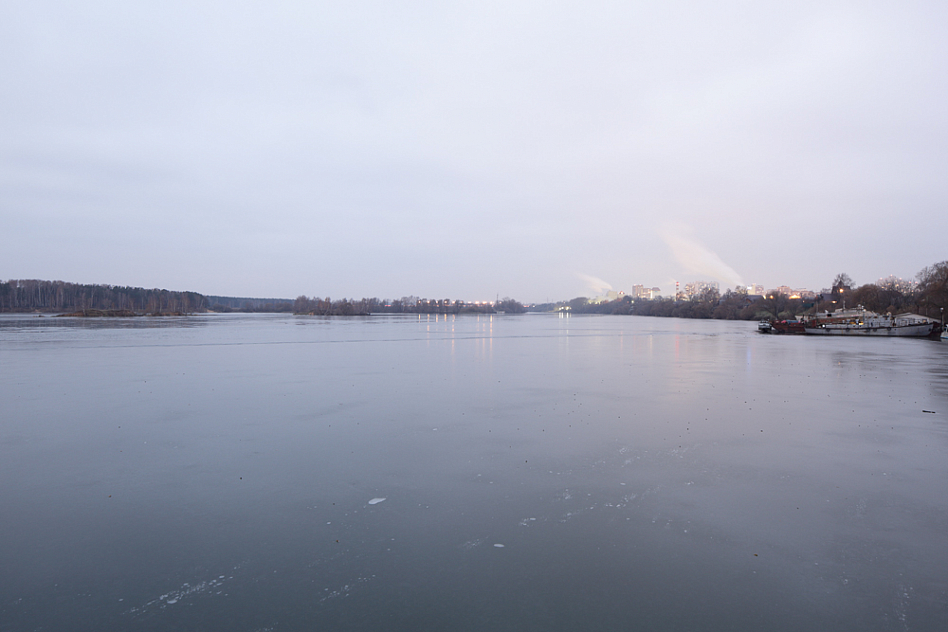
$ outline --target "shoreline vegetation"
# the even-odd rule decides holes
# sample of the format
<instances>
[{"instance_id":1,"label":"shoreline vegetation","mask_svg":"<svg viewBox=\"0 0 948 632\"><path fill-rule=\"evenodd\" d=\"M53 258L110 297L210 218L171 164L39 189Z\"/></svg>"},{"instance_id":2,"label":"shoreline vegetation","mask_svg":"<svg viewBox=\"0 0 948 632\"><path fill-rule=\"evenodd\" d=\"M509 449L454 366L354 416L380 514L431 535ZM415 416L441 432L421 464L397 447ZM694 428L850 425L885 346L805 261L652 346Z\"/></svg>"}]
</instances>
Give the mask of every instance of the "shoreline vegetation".
<instances>
[{"instance_id":1,"label":"shoreline vegetation","mask_svg":"<svg viewBox=\"0 0 948 632\"><path fill-rule=\"evenodd\" d=\"M146 315L132 310L110 310L88 309L83 309L78 311L69 313L56 314L55 317L74 317L97 318L117 318L142 317Z\"/></svg>"},{"instance_id":2,"label":"shoreline vegetation","mask_svg":"<svg viewBox=\"0 0 948 632\"><path fill-rule=\"evenodd\" d=\"M428 300L413 297L394 300L373 298L340 299L300 296L294 299L226 297L157 289L38 280L0 280L0 313L29 313L88 318L124 318L146 316L183 316L201 313L287 313L316 316L368 316L374 314L517 314L527 312L557 312L573 314L606 314L729 320L790 320L802 315L860 305L873 312L894 314L912 312L933 318L942 318L948 303L948 260L924 268L916 275L917 285L910 291L905 291L891 282L866 284L856 287L847 274L838 274L829 290L808 301L775 292L762 296L751 296L741 286L721 293L712 288L690 297L660 297L649 300L623 296L611 301L596 302L584 297L553 303L525 305L508 296L495 302L470 303L451 299Z\"/></svg>"},{"instance_id":3,"label":"shoreline vegetation","mask_svg":"<svg viewBox=\"0 0 948 632\"><path fill-rule=\"evenodd\" d=\"M805 300L777 292L770 292L762 296L750 296L744 288L739 286L722 294L712 288L690 297L661 297L651 300L636 299L626 296L607 302L594 303L583 297L579 297L553 308L577 314L614 314L724 320L791 320L803 315L814 315L818 312L861 306L870 311L882 314L916 313L934 319L941 319L948 304L948 260L924 268L916 276L917 283L911 291L902 290L892 281L856 286L847 273L837 274L830 290L818 294L815 299Z\"/></svg>"},{"instance_id":4,"label":"shoreline vegetation","mask_svg":"<svg viewBox=\"0 0 948 632\"><path fill-rule=\"evenodd\" d=\"M328 297L324 298L300 296L293 302L293 313L300 315L328 316L333 315L358 315L411 313L420 314L475 314L522 313L526 311L524 305L513 299L506 297L494 303L470 303L458 300L443 299L439 300L415 299L410 300L406 299L391 300L374 298L357 300L343 299L334 301Z\"/></svg>"}]
</instances>

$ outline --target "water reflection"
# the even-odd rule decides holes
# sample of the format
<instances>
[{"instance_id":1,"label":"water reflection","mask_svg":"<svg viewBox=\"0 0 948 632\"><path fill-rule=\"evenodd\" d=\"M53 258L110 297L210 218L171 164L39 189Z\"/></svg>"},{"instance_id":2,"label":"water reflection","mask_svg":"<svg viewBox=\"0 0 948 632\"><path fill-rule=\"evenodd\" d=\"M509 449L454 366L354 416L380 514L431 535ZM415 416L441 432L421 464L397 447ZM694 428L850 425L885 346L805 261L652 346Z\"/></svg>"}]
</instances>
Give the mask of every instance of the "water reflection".
<instances>
[{"instance_id":1,"label":"water reflection","mask_svg":"<svg viewBox=\"0 0 948 632\"><path fill-rule=\"evenodd\" d=\"M147 316L123 318L95 318L69 317L10 314L0 314L0 332L7 331L18 333L25 333L36 330L63 329L145 329L198 327L205 326L213 316L203 315L179 316Z\"/></svg>"}]
</instances>

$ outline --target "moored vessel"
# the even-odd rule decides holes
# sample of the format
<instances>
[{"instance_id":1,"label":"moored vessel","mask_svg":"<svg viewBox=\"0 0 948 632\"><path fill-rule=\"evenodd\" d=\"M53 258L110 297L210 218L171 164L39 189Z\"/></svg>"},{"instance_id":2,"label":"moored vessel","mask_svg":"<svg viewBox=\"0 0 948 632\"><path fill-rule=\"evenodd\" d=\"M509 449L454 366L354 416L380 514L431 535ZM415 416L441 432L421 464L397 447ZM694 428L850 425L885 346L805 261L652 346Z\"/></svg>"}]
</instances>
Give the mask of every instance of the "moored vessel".
<instances>
[{"instance_id":1,"label":"moored vessel","mask_svg":"<svg viewBox=\"0 0 948 632\"><path fill-rule=\"evenodd\" d=\"M891 336L924 338L929 337L938 338L941 334L941 325L938 321L916 314L882 315L866 310L860 306L855 309L841 310L831 313L827 312L811 317L804 321L804 333L810 335L869 336Z\"/></svg>"},{"instance_id":2,"label":"moored vessel","mask_svg":"<svg viewBox=\"0 0 948 632\"><path fill-rule=\"evenodd\" d=\"M802 320L781 320L773 322L773 329L774 333L787 334L801 334L805 333L804 328L804 323Z\"/></svg>"},{"instance_id":3,"label":"moored vessel","mask_svg":"<svg viewBox=\"0 0 948 632\"><path fill-rule=\"evenodd\" d=\"M758 331L761 333L784 334L803 334L804 330L803 321L799 320L761 320L758 324Z\"/></svg>"}]
</instances>

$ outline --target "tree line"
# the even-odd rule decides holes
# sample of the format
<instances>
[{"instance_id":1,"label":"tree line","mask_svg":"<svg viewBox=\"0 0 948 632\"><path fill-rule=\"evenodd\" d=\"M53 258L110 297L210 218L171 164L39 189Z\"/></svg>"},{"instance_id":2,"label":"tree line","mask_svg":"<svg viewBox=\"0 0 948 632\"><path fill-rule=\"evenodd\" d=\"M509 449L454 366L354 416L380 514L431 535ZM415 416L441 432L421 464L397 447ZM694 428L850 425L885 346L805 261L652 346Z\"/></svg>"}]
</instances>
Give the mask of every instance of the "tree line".
<instances>
[{"instance_id":1,"label":"tree line","mask_svg":"<svg viewBox=\"0 0 948 632\"><path fill-rule=\"evenodd\" d=\"M147 314L186 314L209 311L274 312L320 315L357 315L377 313L454 314L479 313L522 313L527 309L517 300L507 297L492 303L470 303L458 300L439 299L395 300L372 298L335 300L301 295L293 301L286 299L259 299L207 296L198 293L134 287L38 280L10 280L0 282L0 312L79 312L96 311ZM763 297L750 297L741 285L722 294L711 287L687 299L665 298L632 300L628 295L609 302L592 303L582 296L565 302L531 307L531 312L565 308L574 313L590 313L725 319L791 319L798 315L861 305L877 313L913 312L939 319L948 305L948 260L924 268L916 275L917 285L907 290L890 280L856 287L847 273L836 275L829 295L806 301L775 292Z\"/></svg>"},{"instance_id":2,"label":"tree line","mask_svg":"<svg viewBox=\"0 0 948 632\"><path fill-rule=\"evenodd\" d=\"M522 313L526 310L520 302L507 297L494 303L470 303L459 300L441 299L437 300L419 299L414 301L371 298L333 300L329 297L323 298L301 295L293 302L293 312L297 314L314 315L356 315L409 313L420 314L491 314L499 312L514 313Z\"/></svg>"},{"instance_id":3,"label":"tree line","mask_svg":"<svg viewBox=\"0 0 948 632\"><path fill-rule=\"evenodd\" d=\"M394 300L373 298L353 299L336 299L301 296L294 300L207 296L197 293L97 284L79 284L66 282L29 279L0 281L0 312L50 312L89 315L184 314L210 312L291 312L299 314L332 315L362 315L374 313L462 314L471 313L523 313L524 307L519 301L507 297L494 303L470 303L458 300Z\"/></svg>"},{"instance_id":4,"label":"tree line","mask_svg":"<svg viewBox=\"0 0 948 632\"><path fill-rule=\"evenodd\" d=\"M0 312L79 312L91 310L156 314L166 314L170 313L185 314L205 311L208 307L206 297L196 292L183 292L158 289L92 284L78 284L60 281L32 280L9 280L0 283Z\"/></svg>"},{"instance_id":5,"label":"tree line","mask_svg":"<svg viewBox=\"0 0 948 632\"><path fill-rule=\"evenodd\" d=\"M292 312L294 308L294 301L290 299L260 298L231 297L209 295L207 299L210 311L226 313L234 312L255 313L269 313Z\"/></svg>"},{"instance_id":6,"label":"tree line","mask_svg":"<svg viewBox=\"0 0 948 632\"><path fill-rule=\"evenodd\" d=\"M934 318L941 318L944 309L948 309L948 260L925 267L916 276L917 283L912 290L904 290L892 280L855 286L848 274L842 273L836 276L828 296L822 295L807 301L776 292L760 297L749 297L745 288L739 286L722 294L712 287L687 299L665 298L632 300L628 295L610 302L590 303L584 296L557 304L555 308L577 313L621 314L665 317L726 319L731 320L792 319L797 316L826 310L831 312L844 307L853 308L859 305L873 312L894 314L912 312Z\"/></svg>"}]
</instances>

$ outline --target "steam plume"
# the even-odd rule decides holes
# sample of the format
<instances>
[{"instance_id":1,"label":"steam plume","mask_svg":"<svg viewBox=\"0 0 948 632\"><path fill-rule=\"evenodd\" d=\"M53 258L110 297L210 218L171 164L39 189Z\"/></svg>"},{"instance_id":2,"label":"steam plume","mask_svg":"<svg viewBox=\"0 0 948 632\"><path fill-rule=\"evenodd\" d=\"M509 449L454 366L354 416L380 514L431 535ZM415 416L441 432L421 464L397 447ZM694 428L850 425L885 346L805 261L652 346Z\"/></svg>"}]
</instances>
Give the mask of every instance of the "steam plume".
<instances>
[{"instance_id":1,"label":"steam plume","mask_svg":"<svg viewBox=\"0 0 948 632\"><path fill-rule=\"evenodd\" d=\"M599 278L581 273L576 273L577 277L584 281L589 288L598 295L600 295L609 290L614 289L609 283Z\"/></svg>"},{"instance_id":2,"label":"steam plume","mask_svg":"<svg viewBox=\"0 0 948 632\"><path fill-rule=\"evenodd\" d=\"M736 271L725 263L717 254L700 244L692 235L692 228L683 224L668 224L659 231L662 238L671 251L677 262L689 272L707 276L729 286L744 285L741 277Z\"/></svg>"}]
</instances>

